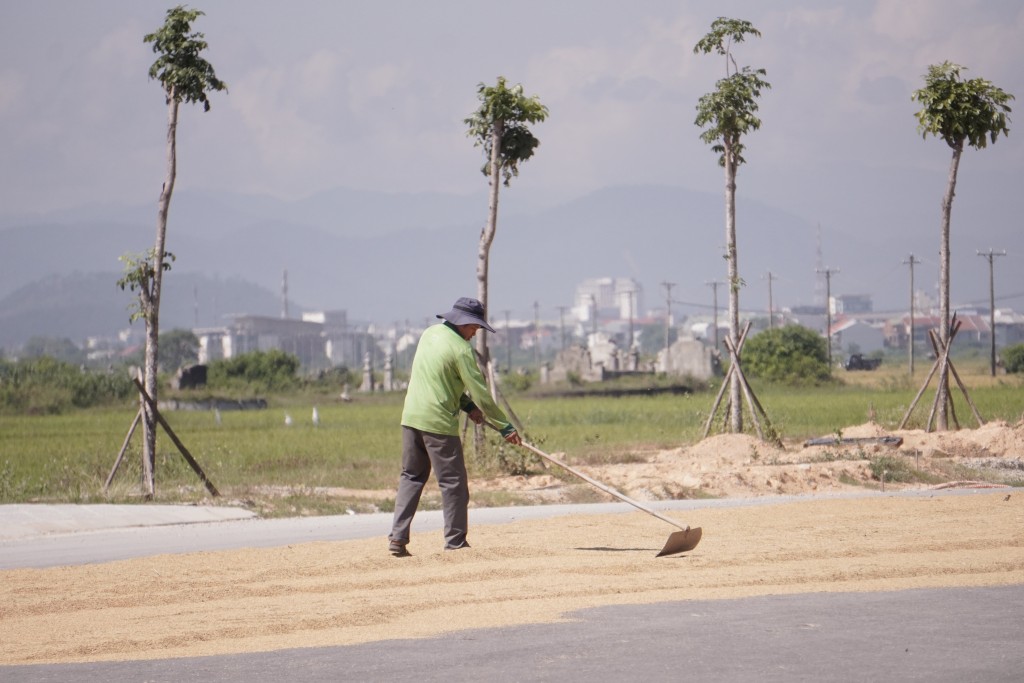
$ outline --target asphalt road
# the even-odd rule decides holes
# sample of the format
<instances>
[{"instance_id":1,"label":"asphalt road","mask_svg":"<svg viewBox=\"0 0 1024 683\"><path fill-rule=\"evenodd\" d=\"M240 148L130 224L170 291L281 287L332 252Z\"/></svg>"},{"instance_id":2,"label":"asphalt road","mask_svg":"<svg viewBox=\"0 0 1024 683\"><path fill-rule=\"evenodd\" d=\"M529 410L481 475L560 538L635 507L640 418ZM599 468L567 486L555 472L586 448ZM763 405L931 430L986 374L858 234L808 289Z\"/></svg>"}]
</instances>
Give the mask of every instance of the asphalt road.
<instances>
[{"instance_id":1,"label":"asphalt road","mask_svg":"<svg viewBox=\"0 0 1024 683\"><path fill-rule=\"evenodd\" d=\"M420 683L424 681L547 681L592 683L596 681L703 681L816 682L846 681L1019 682L1024 671L1024 618L1024 586L845 594L825 593L726 600L677 602L643 606L597 608L578 612L570 623L468 631L430 639L386 641L354 646L287 650L263 653L149 661L0 667L0 679L8 683L32 682L133 683L141 681L219 681L237 683L256 681L379 681Z\"/></svg>"},{"instance_id":2,"label":"asphalt road","mask_svg":"<svg viewBox=\"0 0 1024 683\"><path fill-rule=\"evenodd\" d=\"M296 649L263 653L160 660L0 667L0 682L55 681L305 681L676 681L1021 681L1024 675L1024 585L1006 587L933 589L878 593L822 593L595 608L577 612L565 623L466 631L430 639L394 640L342 647ZM204 521L200 510L189 523L161 521L155 512L146 518L140 509L124 511L123 526L108 528L94 522L75 532L65 520L58 531L45 532L45 510L15 511L15 506L0 507L0 569L105 561L155 553L238 547L267 547L298 542L386 536L390 516L376 515L305 519ZM627 505L609 504L574 509L578 506L474 511L473 524L492 523L560 514L632 510ZM421 513L416 522L421 531L440 524L439 514ZM36 513L30 531L14 517ZM723 504L719 501L689 502L678 507ZM770 499L745 504L769 504L782 501Z\"/></svg>"}]
</instances>

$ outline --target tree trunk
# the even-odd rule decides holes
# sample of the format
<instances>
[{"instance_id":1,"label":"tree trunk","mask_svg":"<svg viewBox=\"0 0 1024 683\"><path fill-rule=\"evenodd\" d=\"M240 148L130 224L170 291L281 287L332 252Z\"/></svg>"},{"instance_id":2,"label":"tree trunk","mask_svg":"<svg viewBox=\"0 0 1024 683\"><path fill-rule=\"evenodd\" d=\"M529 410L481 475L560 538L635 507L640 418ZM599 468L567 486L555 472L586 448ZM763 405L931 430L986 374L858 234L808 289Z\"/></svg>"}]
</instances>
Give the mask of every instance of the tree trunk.
<instances>
[{"instance_id":1,"label":"tree trunk","mask_svg":"<svg viewBox=\"0 0 1024 683\"><path fill-rule=\"evenodd\" d=\"M176 176L176 132L179 104L172 90L168 96L167 162L165 179L159 198L157 227L152 260L153 272L145 318L146 334L144 387L155 404L158 400L158 360L159 314L166 245L166 232L168 212ZM155 493L154 469L155 465L157 420L152 408L143 401L143 432L144 436L143 455L143 465L146 493L151 496Z\"/></svg>"},{"instance_id":2,"label":"tree trunk","mask_svg":"<svg viewBox=\"0 0 1024 683\"><path fill-rule=\"evenodd\" d=\"M729 308L728 313L730 329L729 334L733 349L737 349L735 362L739 360L739 293L740 281L738 273L738 264L736 238L735 196L736 188L736 163L734 157L734 144L726 138L723 140L726 178L725 207L729 297ZM741 433L743 429L743 420L741 396L741 379L738 371L731 374L730 395L730 425L732 433Z\"/></svg>"},{"instance_id":3,"label":"tree trunk","mask_svg":"<svg viewBox=\"0 0 1024 683\"><path fill-rule=\"evenodd\" d=\"M500 152L505 123L499 120L495 122L492 132L491 145L489 191L489 208L487 224L481 234L478 252L477 276L478 286L478 297L486 312L488 307L489 252L496 234L500 182L501 174ZM490 359L488 345L488 332L482 328L477 335L477 350L485 368Z\"/></svg>"},{"instance_id":4,"label":"tree trunk","mask_svg":"<svg viewBox=\"0 0 1024 683\"><path fill-rule=\"evenodd\" d=\"M940 256L940 340L944 348L950 344L951 313L950 308L950 234L951 212L957 178L959 164L963 149L963 144L961 140L953 149L946 191L942 203L942 214ZM949 372L948 363L942 363L939 372L936 403L938 407L936 418L936 428L940 431L948 430Z\"/></svg>"}]
</instances>

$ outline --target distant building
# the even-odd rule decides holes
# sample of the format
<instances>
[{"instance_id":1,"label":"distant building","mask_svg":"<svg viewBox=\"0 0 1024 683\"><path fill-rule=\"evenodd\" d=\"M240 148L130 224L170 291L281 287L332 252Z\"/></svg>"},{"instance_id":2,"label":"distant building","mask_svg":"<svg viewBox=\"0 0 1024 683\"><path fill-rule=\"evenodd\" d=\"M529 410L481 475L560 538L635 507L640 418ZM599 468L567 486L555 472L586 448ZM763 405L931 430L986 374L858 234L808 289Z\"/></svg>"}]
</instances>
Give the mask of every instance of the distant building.
<instances>
[{"instance_id":1,"label":"distant building","mask_svg":"<svg viewBox=\"0 0 1024 683\"><path fill-rule=\"evenodd\" d=\"M956 319L960 326L953 344L988 344L991 332L988 317L980 315L975 312L957 312ZM924 316L916 315L914 319L914 343L930 349L929 330L939 330L941 325L941 318L937 315L928 315ZM909 328L909 316L905 316L906 322Z\"/></svg>"},{"instance_id":2,"label":"distant building","mask_svg":"<svg viewBox=\"0 0 1024 683\"><path fill-rule=\"evenodd\" d=\"M958 312L956 319L961 325L953 344L988 344L990 339L990 328L987 317L974 312L962 313ZM941 319L936 315L924 315L916 314L913 319L914 346L931 350L930 331L939 331ZM906 314L886 324L887 345L891 348L905 348L910 334L910 316ZM997 341L1001 344L1006 343L997 333ZM1007 338L1014 333L1007 330ZM997 317L997 330L1000 324Z\"/></svg>"},{"instance_id":3,"label":"distant building","mask_svg":"<svg viewBox=\"0 0 1024 683\"><path fill-rule=\"evenodd\" d=\"M864 294L848 294L832 297L830 301L830 309L833 315L840 315L844 314L849 315L861 313L869 313L873 311L872 295Z\"/></svg>"},{"instance_id":4,"label":"distant building","mask_svg":"<svg viewBox=\"0 0 1024 683\"><path fill-rule=\"evenodd\" d=\"M205 364L215 360L228 359L250 352L276 349L296 356L306 371L341 365L358 368L360 360L373 344L365 330L357 330L349 325L344 310L303 314L303 320L265 316L241 315L233 318L227 326L208 328L197 328L192 331L199 341L198 361Z\"/></svg>"},{"instance_id":5,"label":"distant building","mask_svg":"<svg viewBox=\"0 0 1024 683\"><path fill-rule=\"evenodd\" d=\"M584 280L576 288L573 310L577 320L581 322L592 322L596 319L616 319L623 320L639 317L639 311L643 310L643 289L639 282L631 278L618 278L604 277Z\"/></svg>"},{"instance_id":6,"label":"distant building","mask_svg":"<svg viewBox=\"0 0 1024 683\"><path fill-rule=\"evenodd\" d=\"M790 312L795 316L824 316L826 312L826 308L824 306L812 305L798 305L791 307Z\"/></svg>"},{"instance_id":7,"label":"distant building","mask_svg":"<svg viewBox=\"0 0 1024 683\"><path fill-rule=\"evenodd\" d=\"M831 329L833 344L833 348L839 349L843 353L857 353L868 354L883 350L886 344L886 336L884 325L872 324L859 319L848 317L840 317L832 323Z\"/></svg>"},{"instance_id":8,"label":"distant building","mask_svg":"<svg viewBox=\"0 0 1024 683\"><path fill-rule=\"evenodd\" d=\"M994 311L996 340L999 347L1013 345L1024 342L1024 314L1017 313L1010 309L997 309Z\"/></svg>"},{"instance_id":9,"label":"distant building","mask_svg":"<svg viewBox=\"0 0 1024 683\"><path fill-rule=\"evenodd\" d=\"M346 310L304 312L301 320L322 325L323 350L329 366L361 367L365 354L374 350L365 326L350 325Z\"/></svg>"}]
</instances>

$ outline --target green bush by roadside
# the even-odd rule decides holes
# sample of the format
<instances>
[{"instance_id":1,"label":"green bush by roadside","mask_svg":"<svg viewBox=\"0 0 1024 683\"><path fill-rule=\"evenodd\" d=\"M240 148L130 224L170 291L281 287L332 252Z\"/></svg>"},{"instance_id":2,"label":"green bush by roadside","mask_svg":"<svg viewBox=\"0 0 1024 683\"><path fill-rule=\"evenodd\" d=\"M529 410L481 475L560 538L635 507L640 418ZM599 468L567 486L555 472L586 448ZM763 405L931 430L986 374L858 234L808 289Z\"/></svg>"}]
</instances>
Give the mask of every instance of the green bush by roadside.
<instances>
[{"instance_id":1,"label":"green bush by roadside","mask_svg":"<svg viewBox=\"0 0 1024 683\"><path fill-rule=\"evenodd\" d=\"M1024 344L1017 344L1012 346L1006 347L1002 350L1002 360L1007 373L1019 373L1024 372Z\"/></svg>"},{"instance_id":2,"label":"green bush by roadside","mask_svg":"<svg viewBox=\"0 0 1024 683\"><path fill-rule=\"evenodd\" d=\"M208 366L207 385L210 390L243 390L261 392L291 390L299 385L297 374L301 361L294 355L274 349L268 351L255 351L238 355L230 359L212 361Z\"/></svg>"},{"instance_id":3,"label":"green bush by roadside","mask_svg":"<svg viewBox=\"0 0 1024 683\"><path fill-rule=\"evenodd\" d=\"M805 327L794 324L761 332L748 340L742 351L743 368L747 375L771 382L794 386L820 385L830 381L827 346L823 337Z\"/></svg>"}]
</instances>

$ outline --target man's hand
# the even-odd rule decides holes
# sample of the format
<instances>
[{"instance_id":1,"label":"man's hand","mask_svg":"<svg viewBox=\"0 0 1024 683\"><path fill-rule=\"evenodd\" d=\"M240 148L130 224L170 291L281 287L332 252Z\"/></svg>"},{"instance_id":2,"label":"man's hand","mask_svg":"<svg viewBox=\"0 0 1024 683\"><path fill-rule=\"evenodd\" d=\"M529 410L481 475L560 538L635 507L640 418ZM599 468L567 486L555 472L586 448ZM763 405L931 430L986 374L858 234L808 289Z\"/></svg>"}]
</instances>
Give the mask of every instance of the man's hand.
<instances>
[{"instance_id":1,"label":"man's hand","mask_svg":"<svg viewBox=\"0 0 1024 683\"><path fill-rule=\"evenodd\" d=\"M476 424L482 424L484 421L484 414L481 409L475 407L472 411L468 412L468 417Z\"/></svg>"},{"instance_id":2,"label":"man's hand","mask_svg":"<svg viewBox=\"0 0 1024 683\"><path fill-rule=\"evenodd\" d=\"M522 445L522 440L520 436L517 431L513 431L505 437L506 442L510 443L514 445Z\"/></svg>"}]
</instances>

